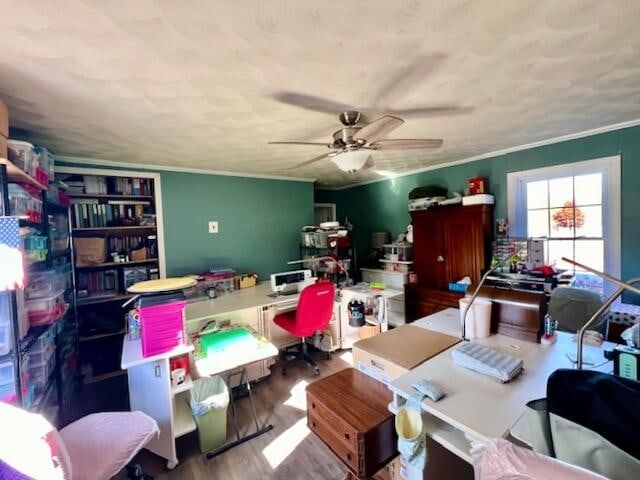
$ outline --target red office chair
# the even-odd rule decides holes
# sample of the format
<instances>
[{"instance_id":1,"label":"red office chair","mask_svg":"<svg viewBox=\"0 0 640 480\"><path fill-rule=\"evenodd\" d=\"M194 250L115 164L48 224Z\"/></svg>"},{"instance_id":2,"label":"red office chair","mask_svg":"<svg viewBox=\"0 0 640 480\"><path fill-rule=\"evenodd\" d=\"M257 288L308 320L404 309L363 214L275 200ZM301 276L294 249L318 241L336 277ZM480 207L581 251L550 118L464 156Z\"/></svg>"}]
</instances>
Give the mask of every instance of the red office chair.
<instances>
[{"instance_id":1,"label":"red office chair","mask_svg":"<svg viewBox=\"0 0 640 480\"><path fill-rule=\"evenodd\" d=\"M302 339L301 343L294 352L284 351L288 357L282 368L282 374L286 376L288 363L298 359L304 359L314 370L316 375L320 374L319 368L308 352L305 339L326 327L330 321L333 309L335 291L334 284L327 282L307 286L301 293L296 310L277 315L273 320L276 324L291 334Z\"/></svg>"}]
</instances>

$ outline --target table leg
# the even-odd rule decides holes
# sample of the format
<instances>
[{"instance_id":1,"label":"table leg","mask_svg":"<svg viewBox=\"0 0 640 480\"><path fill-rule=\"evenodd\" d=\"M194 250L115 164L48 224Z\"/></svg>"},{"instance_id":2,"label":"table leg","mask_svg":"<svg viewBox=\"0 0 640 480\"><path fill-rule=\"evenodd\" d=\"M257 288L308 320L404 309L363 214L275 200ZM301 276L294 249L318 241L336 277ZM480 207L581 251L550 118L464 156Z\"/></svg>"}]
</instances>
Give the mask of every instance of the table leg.
<instances>
[{"instance_id":1,"label":"table leg","mask_svg":"<svg viewBox=\"0 0 640 480\"><path fill-rule=\"evenodd\" d=\"M205 458L210 459L236 446L259 436L272 430L274 425L268 424L261 428L259 426L259 422L253 399L249 377L245 366L242 370L240 384L246 379L246 386L248 393L251 406L254 423L255 423L256 431L240 438L239 430L237 425L236 412L233 400L233 395L231 395L230 399L234 424L236 431L236 440L227 443L207 453ZM228 381L230 380L231 372L228 376Z\"/></svg>"}]
</instances>

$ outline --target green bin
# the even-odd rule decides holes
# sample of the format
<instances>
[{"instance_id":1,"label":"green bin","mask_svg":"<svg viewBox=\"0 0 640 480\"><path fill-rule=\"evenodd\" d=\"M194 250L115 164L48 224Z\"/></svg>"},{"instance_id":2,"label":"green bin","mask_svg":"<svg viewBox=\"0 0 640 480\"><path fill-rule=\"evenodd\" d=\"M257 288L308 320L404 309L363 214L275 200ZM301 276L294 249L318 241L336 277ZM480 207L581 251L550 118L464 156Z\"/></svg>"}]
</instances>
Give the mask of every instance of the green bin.
<instances>
[{"instance_id":1,"label":"green bin","mask_svg":"<svg viewBox=\"0 0 640 480\"><path fill-rule=\"evenodd\" d=\"M200 450L204 453L225 444L227 437L227 412L229 401L229 390L223 379L219 376L197 379L191 391L190 404L197 428Z\"/></svg>"}]
</instances>

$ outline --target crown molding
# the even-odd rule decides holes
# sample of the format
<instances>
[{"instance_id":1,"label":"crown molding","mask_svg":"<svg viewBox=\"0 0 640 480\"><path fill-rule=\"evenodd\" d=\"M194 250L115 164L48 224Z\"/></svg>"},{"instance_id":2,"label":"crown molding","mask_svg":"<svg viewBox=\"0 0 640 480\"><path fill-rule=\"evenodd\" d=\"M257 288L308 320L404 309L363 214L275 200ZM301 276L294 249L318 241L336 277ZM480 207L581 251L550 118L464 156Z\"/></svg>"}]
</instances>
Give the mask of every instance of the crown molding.
<instances>
[{"instance_id":1,"label":"crown molding","mask_svg":"<svg viewBox=\"0 0 640 480\"><path fill-rule=\"evenodd\" d=\"M157 171L164 171L173 172L237 177L302 182L314 183L317 178L294 177L262 174L257 174L193 168L181 167L173 167L153 164L127 163L84 157L58 155L54 155L55 161L64 162L79 166L99 166Z\"/></svg>"},{"instance_id":2,"label":"crown molding","mask_svg":"<svg viewBox=\"0 0 640 480\"><path fill-rule=\"evenodd\" d=\"M420 173L449 167L477 161L500 156L507 154L539 147L587 137L622 129L638 126L640 125L640 118L628 121L570 134L508 148L453 161L421 168L378 179L369 180L344 186L336 187L329 187L317 186L316 189L334 191L340 191L375 183L383 182Z\"/></svg>"}]
</instances>

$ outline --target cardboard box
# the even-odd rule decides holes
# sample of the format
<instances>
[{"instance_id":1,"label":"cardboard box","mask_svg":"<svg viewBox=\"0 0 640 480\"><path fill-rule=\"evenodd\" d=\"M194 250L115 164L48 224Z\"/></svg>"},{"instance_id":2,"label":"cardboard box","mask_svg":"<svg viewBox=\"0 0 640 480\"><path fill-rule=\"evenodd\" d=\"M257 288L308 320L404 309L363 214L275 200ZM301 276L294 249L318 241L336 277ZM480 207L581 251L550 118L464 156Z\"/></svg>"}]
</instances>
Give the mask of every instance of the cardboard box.
<instances>
[{"instance_id":1,"label":"cardboard box","mask_svg":"<svg viewBox=\"0 0 640 480\"><path fill-rule=\"evenodd\" d=\"M2 100L0 100L0 137L8 138L9 124L8 110L6 106ZM6 157L6 143L5 145L5 159Z\"/></svg>"},{"instance_id":2,"label":"cardboard box","mask_svg":"<svg viewBox=\"0 0 640 480\"><path fill-rule=\"evenodd\" d=\"M379 335L356 342L352 349L354 367L386 384L427 360L459 342L458 338L441 333L410 325L404 325Z\"/></svg>"}]
</instances>

